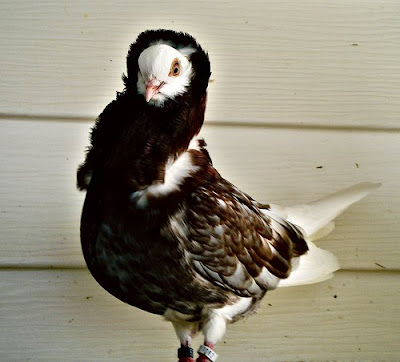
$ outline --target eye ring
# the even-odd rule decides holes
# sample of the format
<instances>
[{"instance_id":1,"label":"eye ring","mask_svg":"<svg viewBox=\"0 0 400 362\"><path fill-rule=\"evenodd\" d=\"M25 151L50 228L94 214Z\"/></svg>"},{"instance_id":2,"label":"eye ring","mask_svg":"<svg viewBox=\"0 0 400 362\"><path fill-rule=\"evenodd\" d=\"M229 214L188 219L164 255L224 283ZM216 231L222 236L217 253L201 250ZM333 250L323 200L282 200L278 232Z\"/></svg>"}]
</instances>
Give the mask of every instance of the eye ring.
<instances>
[{"instance_id":1,"label":"eye ring","mask_svg":"<svg viewBox=\"0 0 400 362\"><path fill-rule=\"evenodd\" d=\"M181 70L181 66L180 61L176 58L172 61L170 70L169 75L169 76L176 77L180 75Z\"/></svg>"}]
</instances>

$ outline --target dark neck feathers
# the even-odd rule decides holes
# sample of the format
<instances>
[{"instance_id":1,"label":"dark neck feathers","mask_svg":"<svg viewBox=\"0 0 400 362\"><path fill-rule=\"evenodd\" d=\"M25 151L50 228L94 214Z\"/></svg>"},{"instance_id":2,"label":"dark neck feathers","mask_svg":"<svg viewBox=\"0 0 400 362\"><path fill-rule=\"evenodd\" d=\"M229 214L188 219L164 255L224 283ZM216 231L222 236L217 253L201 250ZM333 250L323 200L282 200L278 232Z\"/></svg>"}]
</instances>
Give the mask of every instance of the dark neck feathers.
<instances>
[{"instance_id":1,"label":"dark neck feathers","mask_svg":"<svg viewBox=\"0 0 400 362\"><path fill-rule=\"evenodd\" d=\"M94 172L114 183L134 185L134 188L141 188L163 179L165 164L169 158L176 156L186 149L191 139L199 132L204 120L204 115L206 103L206 94L210 73L210 63L207 55L193 37L187 34L166 30L151 30L140 34L135 42L131 45L127 58L127 74L124 78L125 88L123 92L117 94L117 98L108 105L98 118L91 134L91 145L88 150L86 159L79 169L78 173L78 186L84 189L86 185L80 179L84 179L86 174ZM146 103L144 96L137 93L138 57L142 51L152 44L164 42L178 49L189 46L196 50L189 57L193 71L192 79L184 94L165 101L164 105L160 107Z\"/></svg>"}]
</instances>

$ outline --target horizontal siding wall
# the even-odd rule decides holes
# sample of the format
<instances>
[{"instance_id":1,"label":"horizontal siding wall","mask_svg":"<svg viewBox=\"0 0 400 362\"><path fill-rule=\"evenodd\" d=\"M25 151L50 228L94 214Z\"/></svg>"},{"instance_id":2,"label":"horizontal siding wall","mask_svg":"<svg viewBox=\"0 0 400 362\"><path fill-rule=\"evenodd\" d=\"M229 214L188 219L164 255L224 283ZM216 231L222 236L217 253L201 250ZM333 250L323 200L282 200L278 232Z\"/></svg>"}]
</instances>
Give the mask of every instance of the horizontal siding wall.
<instances>
[{"instance_id":1,"label":"horizontal siding wall","mask_svg":"<svg viewBox=\"0 0 400 362\"><path fill-rule=\"evenodd\" d=\"M0 334L0 360L5 361L47 360L90 361L102 361L106 360L170 362L176 360L177 341L171 324L149 314L121 303L99 287L87 271L70 270L54 271L6 271L0 272L2 326L9 326L8 332ZM387 300L398 300L398 276L393 274L347 273L339 272L333 280L320 284L291 288L284 288L270 294L264 302L257 315L229 326L226 337L216 348L221 357L217 361L235 362L250 361L263 362L267 361L388 360L399 360L398 336L398 305ZM200 339L195 341L196 347L201 343Z\"/></svg>"},{"instance_id":2,"label":"horizontal siding wall","mask_svg":"<svg viewBox=\"0 0 400 362\"><path fill-rule=\"evenodd\" d=\"M227 178L261 202L293 205L308 202L340 189L365 180L384 183L380 189L353 207L337 220L338 228L323 244L336 253L345 269L382 269L381 265L388 269L399 269L400 244L397 238L400 233L400 203L397 197L400 174L400 168L396 160L400 159L399 134L391 132L364 132L238 127L205 126L202 133L206 140L216 168ZM62 122L15 120L1 120L0 125L0 154L3 176L0 180L1 216L3 222L0 226L2 234L8 236L0 246L0 260L6 266L80 267L84 265L79 242L79 221L84 195L75 189L75 175L78 164L82 162L91 124L86 122Z\"/></svg>"},{"instance_id":3,"label":"horizontal siding wall","mask_svg":"<svg viewBox=\"0 0 400 362\"><path fill-rule=\"evenodd\" d=\"M0 3L0 258L0 326L0 357L0 361L45 360L87 360L174 361L178 344L171 325L116 300L99 287L85 268L79 241L79 221L84 195L75 189L75 171L83 158L93 120L122 87L121 75L125 70L125 56L130 44L142 30L163 27L186 31L194 35L209 53L213 71L205 126L202 132L216 167L222 175L260 201L286 205L301 204L361 181L382 182L382 187L338 218L335 231L319 243L338 256L343 269L329 282L302 287L280 289L267 295L257 316L230 326L224 340L217 348L221 361L316 360L397 360L400 356L399 336L400 174L400 1L251 1L245 4L237 1L79 1L59 2L42 0L34 2L5 0Z\"/></svg>"},{"instance_id":4,"label":"horizontal siding wall","mask_svg":"<svg viewBox=\"0 0 400 362\"><path fill-rule=\"evenodd\" d=\"M129 45L142 30L164 27L186 31L194 35L209 53L212 63L212 77L207 118L214 121L253 122L276 124L305 124L399 128L400 86L399 60L400 56L400 1L341 0L332 2L318 1L251 1L245 4L238 1L104 1L38 1L34 2L3 0L0 4L0 30L1 60L0 77L4 91L0 97L1 112L61 116L95 117L122 86L121 76L125 69L125 58Z\"/></svg>"}]
</instances>

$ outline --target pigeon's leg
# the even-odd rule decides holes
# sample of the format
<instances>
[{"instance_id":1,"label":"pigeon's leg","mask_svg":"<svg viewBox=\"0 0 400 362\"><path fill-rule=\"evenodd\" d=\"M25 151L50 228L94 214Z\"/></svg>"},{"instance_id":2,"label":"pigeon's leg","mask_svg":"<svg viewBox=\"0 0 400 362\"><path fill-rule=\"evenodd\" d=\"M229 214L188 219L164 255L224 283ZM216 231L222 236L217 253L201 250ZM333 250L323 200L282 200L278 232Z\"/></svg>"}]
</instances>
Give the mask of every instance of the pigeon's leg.
<instances>
[{"instance_id":1,"label":"pigeon's leg","mask_svg":"<svg viewBox=\"0 0 400 362\"><path fill-rule=\"evenodd\" d=\"M189 345L185 345L187 346L181 344L181 346L178 350L178 358L179 358L178 362L194 362L193 355L193 350Z\"/></svg>"},{"instance_id":2,"label":"pigeon's leg","mask_svg":"<svg viewBox=\"0 0 400 362\"><path fill-rule=\"evenodd\" d=\"M172 321L176 333L181 342L181 346L178 350L178 362L194 362L193 355L193 350L191 347L191 343L193 338L197 332L198 328L198 323L193 323L182 321L176 322L178 321Z\"/></svg>"},{"instance_id":3,"label":"pigeon's leg","mask_svg":"<svg viewBox=\"0 0 400 362\"><path fill-rule=\"evenodd\" d=\"M204 345L200 346L199 351L198 349L199 356L196 360L196 362L206 362L215 361L218 356L214 351L215 347L215 343L206 341L205 340Z\"/></svg>"},{"instance_id":4,"label":"pigeon's leg","mask_svg":"<svg viewBox=\"0 0 400 362\"><path fill-rule=\"evenodd\" d=\"M204 344L198 349L199 356L195 362L213 362L217 359L218 355L214 351L216 343L222 339L225 333L226 329L226 321L225 317L221 314L215 311L211 311L207 320L202 328L205 338Z\"/></svg>"}]
</instances>

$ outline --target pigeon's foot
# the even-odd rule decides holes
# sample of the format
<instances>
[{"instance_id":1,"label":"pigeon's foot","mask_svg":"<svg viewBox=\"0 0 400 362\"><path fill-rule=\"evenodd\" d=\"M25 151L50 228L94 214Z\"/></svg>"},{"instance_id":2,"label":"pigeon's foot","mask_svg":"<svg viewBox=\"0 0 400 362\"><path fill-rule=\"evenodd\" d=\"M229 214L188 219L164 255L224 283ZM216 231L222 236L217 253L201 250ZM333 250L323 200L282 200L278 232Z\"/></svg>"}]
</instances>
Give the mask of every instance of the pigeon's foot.
<instances>
[{"instance_id":1,"label":"pigeon's foot","mask_svg":"<svg viewBox=\"0 0 400 362\"><path fill-rule=\"evenodd\" d=\"M197 362L213 362L217 360L218 355L214 352L215 344L210 342L205 342L204 345L200 346L199 351L198 349L199 356L196 361Z\"/></svg>"},{"instance_id":2,"label":"pigeon's foot","mask_svg":"<svg viewBox=\"0 0 400 362\"><path fill-rule=\"evenodd\" d=\"M200 354L199 353L199 357L196 360L196 362L210 362L210 360L207 356Z\"/></svg>"},{"instance_id":3,"label":"pigeon's foot","mask_svg":"<svg viewBox=\"0 0 400 362\"><path fill-rule=\"evenodd\" d=\"M188 346L181 345L181 348L178 349L178 358L179 358L178 362L195 362L193 358L193 350L190 346L186 345Z\"/></svg>"}]
</instances>

